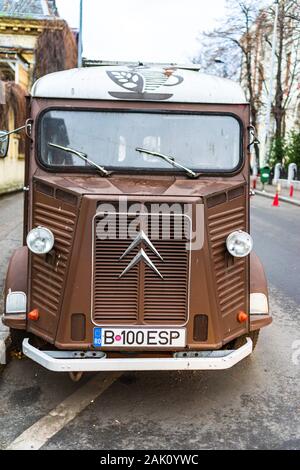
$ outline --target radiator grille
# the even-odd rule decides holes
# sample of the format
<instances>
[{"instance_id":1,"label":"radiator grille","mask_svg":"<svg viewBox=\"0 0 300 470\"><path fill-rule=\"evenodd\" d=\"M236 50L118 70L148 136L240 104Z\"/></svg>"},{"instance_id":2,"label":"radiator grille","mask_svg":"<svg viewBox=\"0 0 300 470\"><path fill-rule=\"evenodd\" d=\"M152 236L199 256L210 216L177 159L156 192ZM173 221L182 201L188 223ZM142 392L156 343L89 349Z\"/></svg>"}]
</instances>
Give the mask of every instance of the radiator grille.
<instances>
[{"instance_id":1,"label":"radiator grille","mask_svg":"<svg viewBox=\"0 0 300 470\"><path fill-rule=\"evenodd\" d=\"M44 202L35 202L33 218L33 227L42 226L49 228L53 233L55 237L55 246L56 258L52 259L48 255L44 256L32 255L32 271L31 298L33 307L46 312L54 317L58 314L61 297L66 275L66 271L73 239L75 220L75 213L62 209L54 199L51 199L51 206Z\"/></svg>"},{"instance_id":2,"label":"radiator grille","mask_svg":"<svg viewBox=\"0 0 300 470\"><path fill-rule=\"evenodd\" d=\"M226 246L226 238L233 230L246 230L246 214L242 199L239 204L234 207L228 203L222 211L208 215L208 226L211 250L217 288L217 297L221 313L224 318L232 314L236 315L238 311L246 308L246 296L247 292L246 279L246 258L232 258L228 256Z\"/></svg>"},{"instance_id":3,"label":"radiator grille","mask_svg":"<svg viewBox=\"0 0 300 470\"><path fill-rule=\"evenodd\" d=\"M187 277L188 251L183 243L174 240L171 247L169 242L160 241L156 246L164 261L157 261L153 255L151 257L164 278L163 282L152 270L147 269L145 273L144 296L144 319L146 323L184 323L186 320L186 314L188 290Z\"/></svg>"},{"instance_id":4,"label":"radiator grille","mask_svg":"<svg viewBox=\"0 0 300 470\"><path fill-rule=\"evenodd\" d=\"M174 218L171 214L171 235L168 240L163 239L162 216L155 221L151 221L150 215L146 220L147 235L163 259L162 261L149 247L146 243L141 242L121 260L120 258L132 242L132 238L124 239L117 237L107 240L102 240L97 237L96 230L97 224L101 219L101 215L95 219L94 236L94 268L93 321L98 324L126 324L173 325L184 324L188 317L188 300L189 264L190 252L187 248L187 241L185 237L179 240L177 230L179 225L174 223ZM163 280L150 268L142 260L120 279L120 275L139 252L142 247L147 255L163 277ZM124 231L123 215L117 214L117 235L120 228ZM185 216L181 216L181 227L187 223ZM130 216L125 224L131 224ZM154 233L158 235L158 239L150 235Z\"/></svg>"},{"instance_id":5,"label":"radiator grille","mask_svg":"<svg viewBox=\"0 0 300 470\"><path fill-rule=\"evenodd\" d=\"M119 278L120 273L125 269L127 263L126 259L119 262L120 255L125 252L129 242L118 240L108 240L96 241L95 245L94 274L94 320L99 321L103 320L108 321L118 321L126 323L135 323L138 318L138 289L139 277L138 266L133 267L124 278ZM132 256L136 256L137 250L133 250Z\"/></svg>"}]
</instances>

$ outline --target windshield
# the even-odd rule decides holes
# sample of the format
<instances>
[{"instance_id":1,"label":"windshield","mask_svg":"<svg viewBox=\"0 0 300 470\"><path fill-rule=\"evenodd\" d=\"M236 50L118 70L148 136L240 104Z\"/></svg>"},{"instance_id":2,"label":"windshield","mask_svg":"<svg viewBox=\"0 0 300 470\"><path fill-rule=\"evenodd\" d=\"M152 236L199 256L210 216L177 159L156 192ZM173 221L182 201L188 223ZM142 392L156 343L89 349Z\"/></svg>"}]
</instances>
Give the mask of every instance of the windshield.
<instances>
[{"instance_id":1,"label":"windshield","mask_svg":"<svg viewBox=\"0 0 300 470\"><path fill-rule=\"evenodd\" d=\"M41 159L44 164L55 167L69 167L90 168L89 164L75 155L49 145L51 143L72 148L83 153L94 162L106 168L114 169L143 170L149 169L164 170L171 172L180 172L179 168L172 168L168 162L156 156L137 152L136 148L141 148L171 156L187 167L197 171L229 171L234 169L238 166L240 159L240 126L238 120L231 116L225 115L212 115L127 112L77 111L52 110L45 113L41 119L40 138Z\"/></svg>"}]
</instances>

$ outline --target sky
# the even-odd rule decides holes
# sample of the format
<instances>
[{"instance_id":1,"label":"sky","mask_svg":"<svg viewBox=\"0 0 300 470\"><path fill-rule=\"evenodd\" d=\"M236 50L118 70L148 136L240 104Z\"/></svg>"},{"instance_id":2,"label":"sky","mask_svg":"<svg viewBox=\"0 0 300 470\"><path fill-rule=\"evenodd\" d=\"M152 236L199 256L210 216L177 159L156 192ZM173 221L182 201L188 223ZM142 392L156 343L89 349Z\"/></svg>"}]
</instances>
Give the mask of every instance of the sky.
<instances>
[{"instance_id":1,"label":"sky","mask_svg":"<svg viewBox=\"0 0 300 470\"><path fill-rule=\"evenodd\" d=\"M187 63L196 55L199 48L197 37L200 31L209 29L215 25L217 20L224 15L225 0L83 0L84 10L83 41L83 56L92 59L131 61L143 61ZM71 27L78 27L79 21L79 0L56 0L60 16L67 20Z\"/></svg>"}]
</instances>

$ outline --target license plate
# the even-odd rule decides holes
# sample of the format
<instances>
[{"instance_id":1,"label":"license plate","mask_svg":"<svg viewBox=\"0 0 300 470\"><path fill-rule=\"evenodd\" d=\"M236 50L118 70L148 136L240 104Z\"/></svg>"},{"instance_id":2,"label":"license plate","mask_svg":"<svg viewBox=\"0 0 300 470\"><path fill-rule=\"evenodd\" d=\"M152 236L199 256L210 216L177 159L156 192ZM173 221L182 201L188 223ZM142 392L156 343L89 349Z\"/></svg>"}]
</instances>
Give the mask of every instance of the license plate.
<instances>
[{"instance_id":1,"label":"license plate","mask_svg":"<svg viewBox=\"0 0 300 470\"><path fill-rule=\"evenodd\" d=\"M172 347L186 347L186 329L183 328L179 329L173 329L131 328L94 328L94 346L97 347L144 347L142 348L159 347L163 348Z\"/></svg>"}]
</instances>

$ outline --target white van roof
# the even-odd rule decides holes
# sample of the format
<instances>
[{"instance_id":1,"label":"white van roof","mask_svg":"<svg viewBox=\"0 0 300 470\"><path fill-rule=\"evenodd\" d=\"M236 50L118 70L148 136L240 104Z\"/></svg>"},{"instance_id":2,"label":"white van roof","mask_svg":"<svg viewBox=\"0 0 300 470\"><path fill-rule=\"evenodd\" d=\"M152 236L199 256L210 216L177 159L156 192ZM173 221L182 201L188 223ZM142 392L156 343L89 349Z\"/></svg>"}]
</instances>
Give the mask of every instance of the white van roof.
<instances>
[{"instance_id":1,"label":"white van roof","mask_svg":"<svg viewBox=\"0 0 300 470\"><path fill-rule=\"evenodd\" d=\"M194 69L176 66L148 65L134 65L103 66L82 68L53 73L40 78L33 86L31 93L33 97L70 99L105 100L158 101L193 103L240 104L248 103L240 85L234 81L202 73Z\"/></svg>"}]
</instances>

